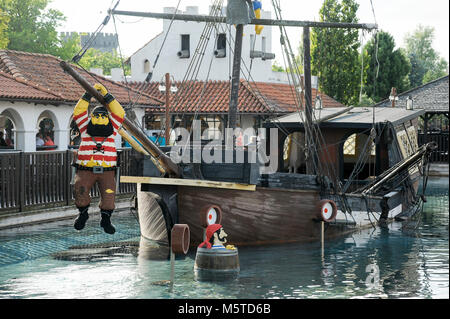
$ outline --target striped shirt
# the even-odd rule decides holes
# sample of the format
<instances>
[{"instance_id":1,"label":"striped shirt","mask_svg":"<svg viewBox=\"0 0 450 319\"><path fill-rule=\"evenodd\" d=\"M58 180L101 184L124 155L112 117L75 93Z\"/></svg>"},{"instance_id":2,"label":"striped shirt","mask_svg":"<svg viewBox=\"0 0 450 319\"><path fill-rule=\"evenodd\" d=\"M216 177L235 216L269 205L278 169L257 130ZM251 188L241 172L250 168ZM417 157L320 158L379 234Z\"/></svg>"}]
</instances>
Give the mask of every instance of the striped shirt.
<instances>
[{"instance_id":1,"label":"striped shirt","mask_svg":"<svg viewBox=\"0 0 450 319\"><path fill-rule=\"evenodd\" d=\"M109 113L109 118L115 131L109 137L92 137L87 132L87 128L89 121L88 113L87 110L77 116L73 116L75 121L81 134L81 142L78 150L78 154L76 163L83 166L90 167L94 166L113 167L117 165L117 153L115 145L115 137L120 126L124 119L113 113ZM102 144L101 150L99 151L96 146L97 142Z\"/></svg>"}]
</instances>

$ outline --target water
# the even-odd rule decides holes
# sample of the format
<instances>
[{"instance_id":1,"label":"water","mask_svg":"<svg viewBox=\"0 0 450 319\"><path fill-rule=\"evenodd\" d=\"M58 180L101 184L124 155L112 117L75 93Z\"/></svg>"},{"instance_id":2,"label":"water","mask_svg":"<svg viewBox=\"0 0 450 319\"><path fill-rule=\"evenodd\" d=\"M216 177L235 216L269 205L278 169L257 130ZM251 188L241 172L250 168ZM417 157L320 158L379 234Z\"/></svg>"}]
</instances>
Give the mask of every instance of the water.
<instances>
[{"instance_id":1,"label":"water","mask_svg":"<svg viewBox=\"0 0 450 319\"><path fill-rule=\"evenodd\" d=\"M194 271L195 250L191 250L185 258L175 260L175 280L173 288L165 284L170 278L170 262L166 260L149 260L129 252L123 252L90 260L68 261L53 258L51 254L67 250L71 246L120 241L139 241L138 222L130 212L119 213L112 219L119 231L113 236L106 235L98 225L99 219L95 216L90 218L86 227L81 233L72 229L72 220L31 227L0 231L0 299L11 298L137 298L212 299L311 298L449 298L448 193L448 178L429 181L427 202L420 220L407 223L393 223L387 228L371 229L326 243L323 256L319 244L296 244L262 247L239 247L239 255L241 270L237 279L229 282L200 282L195 280Z\"/></svg>"}]
</instances>

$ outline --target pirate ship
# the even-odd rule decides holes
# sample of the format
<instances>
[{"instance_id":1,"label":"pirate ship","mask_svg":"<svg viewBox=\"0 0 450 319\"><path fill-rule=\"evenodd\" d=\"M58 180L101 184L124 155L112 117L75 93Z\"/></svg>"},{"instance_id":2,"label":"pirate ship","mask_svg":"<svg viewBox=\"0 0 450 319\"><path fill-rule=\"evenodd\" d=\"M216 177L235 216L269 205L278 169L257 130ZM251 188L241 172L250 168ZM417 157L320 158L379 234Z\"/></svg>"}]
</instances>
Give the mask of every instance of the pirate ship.
<instances>
[{"instance_id":1,"label":"pirate ship","mask_svg":"<svg viewBox=\"0 0 450 319\"><path fill-rule=\"evenodd\" d=\"M279 26L288 58L293 56L285 30L286 26L303 27L304 71L300 76L294 60L288 60L299 111L289 115L272 119L263 124L266 133L259 136L256 145L237 146L232 134L231 142L195 140L192 133L184 144L164 147L158 146L130 121L125 119L121 134L136 150L132 165L135 173L119 177L122 183L137 183L137 206L142 237L162 243L169 243L174 224L189 224L191 245L197 245L203 241L205 226L214 223L222 223L233 243L240 246L305 241L317 241L323 236L331 238L395 219L410 218L419 212L425 197L417 192L421 177L426 187L428 156L435 146L431 143L418 148L417 139L418 118L424 111L393 108L312 108L311 85L309 27L376 29L377 25L283 20L278 7L274 5L277 20L256 19L244 0L228 2L227 16L222 16L220 8L222 1L216 1L209 16L149 13L110 10L110 14L136 16L188 21L205 22L208 29L218 22L235 25L235 36L228 125L232 129L236 128L237 101L241 69L242 32L244 24ZM104 104L102 97L65 62L61 66L100 102ZM288 171L284 155L285 145L296 148L300 155L299 164ZM211 142L221 161L195 161L196 154L210 152ZM344 151L345 142L352 136L356 145L352 154ZM188 160L180 163L174 160L174 153L180 155L180 149ZM254 160L260 154L267 159L262 161ZM225 158L232 159L224 163Z\"/></svg>"}]
</instances>

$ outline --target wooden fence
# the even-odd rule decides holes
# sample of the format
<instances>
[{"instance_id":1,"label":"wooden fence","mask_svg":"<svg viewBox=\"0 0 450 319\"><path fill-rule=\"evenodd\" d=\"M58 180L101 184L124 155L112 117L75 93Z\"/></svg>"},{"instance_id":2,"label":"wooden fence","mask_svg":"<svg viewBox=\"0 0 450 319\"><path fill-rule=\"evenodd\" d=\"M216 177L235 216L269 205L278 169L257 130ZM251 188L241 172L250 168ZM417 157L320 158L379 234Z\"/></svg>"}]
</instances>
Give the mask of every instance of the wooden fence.
<instances>
[{"instance_id":1,"label":"wooden fence","mask_svg":"<svg viewBox=\"0 0 450 319\"><path fill-rule=\"evenodd\" d=\"M418 141L420 146L428 142L432 141L436 142L438 146L436 150L432 152L430 159L432 163L449 163L449 131L443 132L435 132L431 131L426 133L428 134L422 133L418 133Z\"/></svg>"},{"instance_id":2,"label":"wooden fence","mask_svg":"<svg viewBox=\"0 0 450 319\"><path fill-rule=\"evenodd\" d=\"M34 152L27 153L23 152L0 152L0 214L8 212L20 212L39 208L56 207L60 206L73 205L73 185L70 184L72 176L72 166L73 152L70 150L66 151L56 151ZM130 163L129 158L131 149L123 149L118 152L121 165L120 170L121 175L126 175L130 168ZM120 183L117 194L130 194L135 192L136 185ZM100 195L96 186L91 191L91 197L95 198Z\"/></svg>"}]
</instances>

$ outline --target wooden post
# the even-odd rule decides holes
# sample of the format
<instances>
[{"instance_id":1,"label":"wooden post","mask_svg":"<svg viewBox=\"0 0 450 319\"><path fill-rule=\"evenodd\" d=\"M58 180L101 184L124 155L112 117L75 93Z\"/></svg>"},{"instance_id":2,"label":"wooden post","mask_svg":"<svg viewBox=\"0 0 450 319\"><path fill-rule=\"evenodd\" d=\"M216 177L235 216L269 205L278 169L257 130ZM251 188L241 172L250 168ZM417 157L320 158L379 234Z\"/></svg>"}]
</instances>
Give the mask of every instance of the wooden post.
<instances>
[{"instance_id":1,"label":"wooden post","mask_svg":"<svg viewBox=\"0 0 450 319\"><path fill-rule=\"evenodd\" d=\"M321 255L323 259L324 257L324 221L321 221Z\"/></svg>"},{"instance_id":2,"label":"wooden post","mask_svg":"<svg viewBox=\"0 0 450 319\"><path fill-rule=\"evenodd\" d=\"M238 103L238 98L240 81L241 59L242 49L243 27L244 26L241 24L236 25L236 29L235 44L233 62L232 78L229 108L228 116L229 115L228 127L232 128L236 128L237 109Z\"/></svg>"},{"instance_id":3,"label":"wooden post","mask_svg":"<svg viewBox=\"0 0 450 319\"><path fill-rule=\"evenodd\" d=\"M171 86L170 79L170 74L166 72L165 77L165 84L166 88L165 95L165 122L166 120L165 128L165 132L166 146L169 145L170 133L170 112L169 114L170 106L170 84Z\"/></svg>"},{"instance_id":4,"label":"wooden post","mask_svg":"<svg viewBox=\"0 0 450 319\"><path fill-rule=\"evenodd\" d=\"M311 74L310 44L310 34L309 27L304 27L303 30L304 61L304 86L305 108L305 116L306 122L305 135L312 134L312 97ZM306 162L306 173L311 175L315 174L314 169L313 162L315 154L311 151L313 145L308 145L307 148L308 154L308 158ZM306 141L312 141L311 137L306 136ZM315 143L315 141L312 142Z\"/></svg>"},{"instance_id":5,"label":"wooden post","mask_svg":"<svg viewBox=\"0 0 450 319\"><path fill-rule=\"evenodd\" d=\"M19 211L23 213L25 206L25 157L24 152L20 152L18 157L19 161L18 160L18 165L16 165L16 173L18 169L19 170L18 174L19 178Z\"/></svg>"},{"instance_id":6,"label":"wooden post","mask_svg":"<svg viewBox=\"0 0 450 319\"><path fill-rule=\"evenodd\" d=\"M170 287L171 291L173 289L174 279L175 260L175 253L174 253L172 248L171 247L170 254L170 268L171 266L170 275Z\"/></svg>"}]
</instances>

